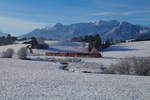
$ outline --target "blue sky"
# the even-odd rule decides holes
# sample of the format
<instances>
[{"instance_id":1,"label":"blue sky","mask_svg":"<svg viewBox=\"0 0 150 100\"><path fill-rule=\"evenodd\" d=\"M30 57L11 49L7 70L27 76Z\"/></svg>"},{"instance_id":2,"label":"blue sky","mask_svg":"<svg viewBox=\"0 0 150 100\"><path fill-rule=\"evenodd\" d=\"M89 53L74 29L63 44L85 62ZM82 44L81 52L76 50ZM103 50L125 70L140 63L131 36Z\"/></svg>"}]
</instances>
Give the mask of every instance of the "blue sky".
<instances>
[{"instance_id":1,"label":"blue sky","mask_svg":"<svg viewBox=\"0 0 150 100\"><path fill-rule=\"evenodd\" d=\"M16 35L21 35L29 32L36 28L41 28L47 26L51 26L59 22L66 24L76 23L81 22L85 22L101 20L111 20L128 21L132 23L146 25L150 25L150 0L0 0L0 31L13 34Z\"/></svg>"}]
</instances>

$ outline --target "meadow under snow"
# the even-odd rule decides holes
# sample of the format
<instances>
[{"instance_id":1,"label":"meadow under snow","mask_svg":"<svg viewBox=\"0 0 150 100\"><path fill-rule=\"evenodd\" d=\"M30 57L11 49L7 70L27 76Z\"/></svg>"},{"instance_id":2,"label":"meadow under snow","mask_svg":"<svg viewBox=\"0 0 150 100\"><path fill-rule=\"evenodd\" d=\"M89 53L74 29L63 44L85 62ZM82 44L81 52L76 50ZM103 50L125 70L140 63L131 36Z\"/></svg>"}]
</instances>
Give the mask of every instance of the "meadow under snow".
<instances>
[{"instance_id":1,"label":"meadow under snow","mask_svg":"<svg viewBox=\"0 0 150 100\"><path fill-rule=\"evenodd\" d=\"M47 51L63 51L69 50L73 51L80 50L86 50L82 48L82 44L77 43L71 44L64 43L58 42L49 42L51 48L47 50L34 50L34 54L30 54L27 56L33 60L19 60L15 58L11 59L0 58L0 100L143 100L144 97L150 94L150 77L140 76L116 75L95 74L91 73L72 72L59 69L61 65L58 61L54 62L45 60L44 59L56 58L54 59L69 59L64 57L45 57L44 54ZM83 61L76 63L70 63L71 69L76 70L80 69L80 70L84 69L89 70L99 70L98 65L102 65L108 67L112 63L117 63L118 59L130 56L150 56L150 41L143 42L135 42L119 44L110 47L103 52L103 58L76 58ZM5 49L11 47L17 51L21 47L25 45L19 44L14 45L6 46L1 46L0 49L1 53ZM86 68L83 67L87 64ZM73 57L68 57L71 58Z\"/></svg>"}]
</instances>

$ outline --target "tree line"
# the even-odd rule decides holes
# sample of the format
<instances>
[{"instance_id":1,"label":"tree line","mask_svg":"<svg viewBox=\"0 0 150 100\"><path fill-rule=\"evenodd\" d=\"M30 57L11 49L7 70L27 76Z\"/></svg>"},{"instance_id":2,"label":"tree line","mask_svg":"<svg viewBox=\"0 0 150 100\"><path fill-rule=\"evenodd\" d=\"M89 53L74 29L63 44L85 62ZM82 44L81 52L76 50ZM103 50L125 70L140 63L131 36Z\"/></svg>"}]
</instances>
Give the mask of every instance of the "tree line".
<instances>
[{"instance_id":1,"label":"tree line","mask_svg":"<svg viewBox=\"0 0 150 100\"><path fill-rule=\"evenodd\" d=\"M91 52L97 52L102 50L103 49L108 47L113 44L113 40L111 39L105 40L107 41L102 41L102 39L100 35L98 34L94 34L96 35L88 35L84 36L76 37L73 38L72 41L77 42L87 42L88 44L88 51Z\"/></svg>"},{"instance_id":2,"label":"tree line","mask_svg":"<svg viewBox=\"0 0 150 100\"><path fill-rule=\"evenodd\" d=\"M7 37L2 36L4 37L0 37L0 46L5 45L13 44L17 39L17 37L11 36L9 33Z\"/></svg>"}]
</instances>

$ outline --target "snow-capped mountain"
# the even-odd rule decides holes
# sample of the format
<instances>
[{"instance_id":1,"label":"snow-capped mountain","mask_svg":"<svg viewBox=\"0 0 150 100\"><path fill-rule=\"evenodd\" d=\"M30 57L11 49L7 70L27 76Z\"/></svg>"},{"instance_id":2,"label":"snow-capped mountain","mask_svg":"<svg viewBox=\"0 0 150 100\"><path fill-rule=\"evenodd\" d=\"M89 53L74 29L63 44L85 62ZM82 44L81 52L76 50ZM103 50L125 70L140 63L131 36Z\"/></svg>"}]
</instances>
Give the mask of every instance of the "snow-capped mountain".
<instances>
[{"instance_id":1,"label":"snow-capped mountain","mask_svg":"<svg viewBox=\"0 0 150 100\"><path fill-rule=\"evenodd\" d=\"M31 32L26 34L20 37L34 37L32 36L47 38L47 39L62 40L68 40L74 37L84 36L85 35L100 34L103 40L111 39L116 40L123 40L140 37L141 36L150 36L150 28L149 26L145 26L132 24L128 22L120 22L115 20L107 21L100 20L100 21L93 22L81 23L77 23L68 25L64 25L60 23L58 23L52 27L47 27L40 29L36 29Z\"/></svg>"},{"instance_id":2,"label":"snow-capped mountain","mask_svg":"<svg viewBox=\"0 0 150 100\"><path fill-rule=\"evenodd\" d=\"M0 37L5 36L9 35L8 34L1 32L0 33Z\"/></svg>"}]
</instances>

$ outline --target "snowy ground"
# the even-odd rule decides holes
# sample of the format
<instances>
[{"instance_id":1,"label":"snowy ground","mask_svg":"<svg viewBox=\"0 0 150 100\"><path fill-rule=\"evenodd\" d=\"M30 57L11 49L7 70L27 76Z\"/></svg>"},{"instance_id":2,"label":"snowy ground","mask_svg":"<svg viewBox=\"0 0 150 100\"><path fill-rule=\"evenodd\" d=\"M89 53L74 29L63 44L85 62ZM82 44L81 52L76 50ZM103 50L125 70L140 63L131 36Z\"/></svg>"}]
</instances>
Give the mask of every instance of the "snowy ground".
<instances>
[{"instance_id":1,"label":"snowy ground","mask_svg":"<svg viewBox=\"0 0 150 100\"><path fill-rule=\"evenodd\" d=\"M84 62L85 63L95 63L100 65L100 66L102 65L106 67L113 63L116 63L118 60L119 59L127 57L140 56L150 56L150 41L145 41L141 42L135 42L123 43L115 45L114 45L106 49L102 52L100 53L104 56L101 58L95 58L82 57L77 57L75 58L80 59L82 60L82 64ZM68 42L50 41L46 41L49 45L50 48L45 50L39 50L35 49L33 50L34 54L29 54L29 57L35 59L41 60L52 59L62 59L71 58L72 60L72 57L63 57L47 56L46 58L45 53L50 51L51 52L73 52L78 51L76 52L85 51L86 53L87 49L87 44L85 44L77 42L72 42L74 43ZM0 53L8 48L13 48L17 53L17 50L21 47L26 45L18 44L14 44L16 45L1 46L0 49ZM85 45L85 48L83 48L83 45ZM77 64L80 65L82 65L81 64Z\"/></svg>"},{"instance_id":2,"label":"snowy ground","mask_svg":"<svg viewBox=\"0 0 150 100\"><path fill-rule=\"evenodd\" d=\"M107 57L111 57L109 56L113 57L118 58L128 57L131 56L129 57L136 56L150 56L150 41L142 41L140 42L132 42L119 44L112 46L104 51L104 56Z\"/></svg>"},{"instance_id":3,"label":"snowy ground","mask_svg":"<svg viewBox=\"0 0 150 100\"><path fill-rule=\"evenodd\" d=\"M88 73L81 73L80 70L82 70L94 72L100 70L99 65L109 66L109 64L113 63L117 63L118 59L130 56L150 56L150 40L145 42L135 42L119 44L113 46L107 49L103 53L103 58L75 58L77 59L81 59L81 61L77 63L69 63L70 69L77 71L76 73L64 70L60 70L61 64L58 62L47 61L47 59L55 60L69 60L73 57L44 57L44 53L53 49L43 50L34 50L34 54L29 54L29 57L34 60L19 60L15 58L9 59L0 58L0 100L143 100L144 97L150 94L150 78L142 76L108 75ZM67 49L68 50L78 50L82 48L82 44L78 43L70 44L65 43L61 43L57 41L53 42L49 42L51 48L55 48L61 50ZM0 48L0 52L7 48L12 48L16 51L21 47L26 45L19 44L14 45L2 46Z\"/></svg>"},{"instance_id":4,"label":"snowy ground","mask_svg":"<svg viewBox=\"0 0 150 100\"><path fill-rule=\"evenodd\" d=\"M144 97L150 93L150 78L148 77L132 76L110 75L94 74L74 73L57 69L60 66L59 63L44 62L30 61L26 61L11 59L0 59L0 65L1 63L0 70L0 100L143 100Z\"/></svg>"},{"instance_id":5,"label":"snowy ground","mask_svg":"<svg viewBox=\"0 0 150 100\"><path fill-rule=\"evenodd\" d=\"M123 58L127 57L140 56L150 56L150 41L144 41L142 42L135 42L123 43L115 45L112 46L107 49L106 49L102 52L101 52L103 56L102 58L90 58L86 57L80 58L80 57L78 58L82 60L82 62L78 63L70 63L69 69L72 71L82 71L101 72L101 67L109 67L110 64L115 63L120 59ZM83 50L83 44L81 43L74 43L60 42L56 41L54 42L48 42L51 48L53 48L53 50L57 48L56 52L57 51L64 51L66 48L69 51L78 51ZM42 54L39 56L32 56L32 58L37 58L35 57L42 58L53 58L58 59L73 58L71 57L52 57L54 56L49 57L41 56L46 52L52 50L34 50L35 54ZM88 68L84 67L88 64L87 63L89 64ZM96 65L96 69L95 66L90 65L92 64ZM85 49L87 49L86 47ZM99 69L98 67L99 65Z\"/></svg>"}]
</instances>

